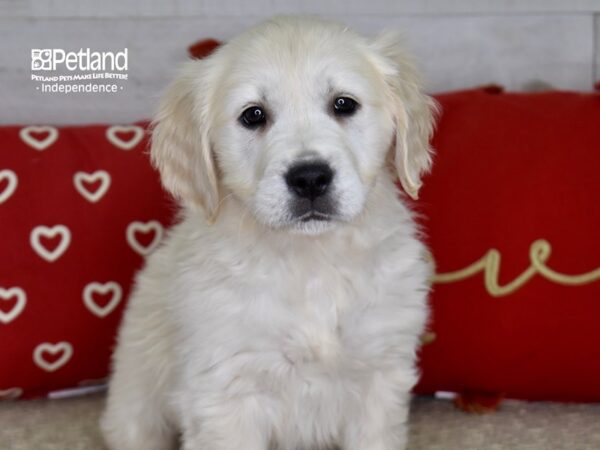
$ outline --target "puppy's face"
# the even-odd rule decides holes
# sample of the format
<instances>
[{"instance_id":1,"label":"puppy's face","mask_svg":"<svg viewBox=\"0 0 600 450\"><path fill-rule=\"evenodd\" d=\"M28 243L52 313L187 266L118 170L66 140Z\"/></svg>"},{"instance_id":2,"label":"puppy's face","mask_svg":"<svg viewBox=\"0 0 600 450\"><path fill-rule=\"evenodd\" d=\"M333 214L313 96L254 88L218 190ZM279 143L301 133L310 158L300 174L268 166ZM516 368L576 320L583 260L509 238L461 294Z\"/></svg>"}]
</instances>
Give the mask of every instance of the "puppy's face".
<instances>
[{"instance_id":1,"label":"puppy's face","mask_svg":"<svg viewBox=\"0 0 600 450\"><path fill-rule=\"evenodd\" d=\"M368 191L382 171L388 157L400 164L407 183L417 184L419 174L429 162L427 142L423 144L424 165L411 168L407 138L410 113L431 115L427 97L408 89L405 98L389 77L401 77L393 61L379 53L376 45L336 25L303 19L278 19L258 27L235 39L205 61L192 63L168 96L154 133L153 157L161 169L165 184L182 197L181 189L200 193L199 201L206 209L228 194L240 199L258 221L268 226L315 234L356 217L363 210ZM176 140L193 146L196 138L198 149L187 149L191 162L180 161L179 176L189 178L174 189L172 177L174 151L181 151L172 147L170 167L165 167L163 155L164 135L176 133L173 128L193 136L178 136ZM189 125L173 123L173 115L182 118L181 108L187 108ZM432 126L428 122L422 132L428 135ZM410 102L417 103L409 113Z\"/></svg>"},{"instance_id":2,"label":"puppy's face","mask_svg":"<svg viewBox=\"0 0 600 450\"><path fill-rule=\"evenodd\" d=\"M332 43L280 41L267 45L254 45L250 52L238 54L224 83L223 101L218 106L214 147L222 172L222 184L244 201L258 220L272 227L286 227L307 232L318 232L336 223L350 220L362 210L367 192L376 174L382 167L393 137L394 125L389 110L385 109L384 86L367 60L359 51L344 49L341 39Z\"/></svg>"}]
</instances>

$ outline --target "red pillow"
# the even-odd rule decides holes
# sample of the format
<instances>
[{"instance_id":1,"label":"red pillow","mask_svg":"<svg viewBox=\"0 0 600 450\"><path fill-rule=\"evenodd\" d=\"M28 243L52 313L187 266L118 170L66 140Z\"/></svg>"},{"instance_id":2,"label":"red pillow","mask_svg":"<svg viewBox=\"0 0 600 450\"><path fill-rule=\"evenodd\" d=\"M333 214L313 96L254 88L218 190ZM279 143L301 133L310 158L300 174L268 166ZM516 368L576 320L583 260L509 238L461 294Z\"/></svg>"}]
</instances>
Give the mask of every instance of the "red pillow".
<instances>
[{"instance_id":1,"label":"red pillow","mask_svg":"<svg viewBox=\"0 0 600 450\"><path fill-rule=\"evenodd\" d=\"M433 172L425 179L418 207L438 269L432 297L433 313L431 328L437 339L423 348L421 360L423 373L419 392L447 391L504 395L513 398L551 400L600 401L600 240L600 95L557 92L532 94L508 94L475 90L436 96L443 110L433 144L437 152Z\"/></svg>"},{"instance_id":2,"label":"red pillow","mask_svg":"<svg viewBox=\"0 0 600 450\"><path fill-rule=\"evenodd\" d=\"M432 174L426 180L418 206L438 270L432 298L433 312L431 327L437 338L422 349L423 377L418 392L450 391L501 394L519 398L558 400L600 400L599 332L595 322L600 313L599 240L600 210L596 207L600 184L597 172L600 165L600 96L562 93L532 94L494 94L478 90L437 96L444 110L433 142L438 154ZM142 128L93 126L60 128L0 127L4 150L0 159L0 224L2 231L0 273L0 398L31 397L56 389L92 384L106 377L114 336L134 273L158 241L161 228L170 225L174 208L163 192L144 152L146 145ZM536 263L541 261L541 275L532 271L529 251L533 243ZM484 279L483 265L490 275Z\"/></svg>"},{"instance_id":3,"label":"red pillow","mask_svg":"<svg viewBox=\"0 0 600 450\"><path fill-rule=\"evenodd\" d=\"M0 295L0 398L33 397L58 389L96 383L106 377L114 336L135 272L142 265L144 257L159 243L163 228L170 224L173 208L160 186L157 173L150 166L146 153L145 123L130 126L44 127L0 127L0 138L3 148L0 159Z\"/></svg>"}]
</instances>

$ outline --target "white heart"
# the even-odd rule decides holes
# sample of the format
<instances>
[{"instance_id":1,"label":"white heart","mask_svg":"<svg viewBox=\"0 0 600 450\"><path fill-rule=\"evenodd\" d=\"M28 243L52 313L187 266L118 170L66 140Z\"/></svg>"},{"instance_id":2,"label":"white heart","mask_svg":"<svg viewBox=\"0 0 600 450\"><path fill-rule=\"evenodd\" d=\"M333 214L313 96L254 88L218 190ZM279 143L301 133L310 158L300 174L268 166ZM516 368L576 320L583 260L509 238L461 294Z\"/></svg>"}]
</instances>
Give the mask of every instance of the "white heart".
<instances>
[{"instance_id":1,"label":"white heart","mask_svg":"<svg viewBox=\"0 0 600 450\"><path fill-rule=\"evenodd\" d=\"M102 318L108 315L117 307L121 300L122 296L122 290L119 284L115 282L100 283L96 282L92 282L87 284L83 291L83 299L84 303L89 310L98 317ZM110 291L112 292L112 297L108 303L104 306L100 306L93 297L94 292L103 295Z\"/></svg>"},{"instance_id":2,"label":"white heart","mask_svg":"<svg viewBox=\"0 0 600 450\"><path fill-rule=\"evenodd\" d=\"M68 228L63 225L56 225L52 227L48 227L41 225L33 229L30 236L30 244L39 256L49 262L53 262L59 258L67 249L71 240L71 234ZM40 239L42 237L52 238L58 234L61 234L61 241L57 247L54 250L50 251L43 246Z\"/></svg>"},{"instance_id":3,"label":"white heart","mask_svg":"<svg viewBox=\"0 0 600 450\"><path fill-rule=\"evenodd\" d=\"M63 341L55 344L47 343L39 344L35 349L33 355L33 359L36 365L46 371L52 372L64 366L70 359L73 353L73 348L70 343ZM55 355L62 352L62 354L58 359L53 362L46 361L44 354L48 353Z\"/></svg>"},{"instance_id":4,"label":"white heart","mask_svg":"<svg viewBox=\"0 0 600 450\"><path fill-rule=\"evenodd\" d=\"M26 294L24 290L18 287L13 287L6 289L0 287L0 300L6 301L10 298L16 296L17 300L14 305L9 312L0 311L0 323L7 324L16 318L24 310L26 303Z\"/></svg>"},{"instance_id":5,"label":"white heart","mask_svg":"<svg viewBox=\"0 0 600 450\"><path fill-rule=\"evenodd\" d=\"M43 151L51 145L57 140L59 134L58 130L54 127L50 126L29 126L21 129L19 134L22 140L31 147L39 151ZM48 131L48 134L45 138L41 139L33 136L32 133L43 133Z\"/></svg>"},{"instance_id":6,"label":"white heart","mask_svg":"<svg viewBox=\"0 0 600 450\"><path fill-rule=\"evenodd\" d=\"M18 183L18 179L15 173L12 170L6 169L0 171L0 182L4 179L9 180L6 186L0 194L0 204L9 199L16 189Z\"/></svg>"},{"instance_id":7,"label":"white heart","mask_svg":"<svg viewBox=\"0 0 600 450\"><path fill-rule=\"evenodd\" d=\"M87 201L94 203L98 201L102 198L109 188L111 183L111 178L108 172L100 170L93 173L77 172L74 176L73 181L76 189ZM99 180L102 182L95 192L90 191L83 183L94 183Z\"/></svg>"},{"instance_id":8,"label":"white heart","mask_svg":"<svg viewBox=\"0 0 600 450\"><path fill-rule=\"evenodd\" d=\"M109 141L114 145L119 148L123 150L130 150L136 146L142 139L144 135L144 129L139 126L131 125L127 126L115 125L107 128L106 132L106 136ZM129 140L125 140L119 137L116 133L128 133L133 131L133 136Z\"/></svg>"},{"instance_id":9,"label":"white heart","mask_svg":"<svg viewBox=\"0 0 600 450\"><path fill-rule=\"evenodd\" d=\"M129 224L126 231L126 237L127 241L133 250L143 256L145 256L151 253L161 241L163 232L163 227L158 221L140 222L136 221ZM134 233L139 232L146 233L150 231L155 231L155 236L151 243L144 247L137 239Z\"/></svg>"},{"instance_id":10,"label":"white heart","mask_svg":"<svg viewBox=\"0 0 600 450\"><path fill-rule=\"evenodd\" d=\"M18 398L23 394L23 390L21 388L17 387L14 387L3 390L0 390L0 401L13 400L14 400Z\"/></svg>"}]
</instances>

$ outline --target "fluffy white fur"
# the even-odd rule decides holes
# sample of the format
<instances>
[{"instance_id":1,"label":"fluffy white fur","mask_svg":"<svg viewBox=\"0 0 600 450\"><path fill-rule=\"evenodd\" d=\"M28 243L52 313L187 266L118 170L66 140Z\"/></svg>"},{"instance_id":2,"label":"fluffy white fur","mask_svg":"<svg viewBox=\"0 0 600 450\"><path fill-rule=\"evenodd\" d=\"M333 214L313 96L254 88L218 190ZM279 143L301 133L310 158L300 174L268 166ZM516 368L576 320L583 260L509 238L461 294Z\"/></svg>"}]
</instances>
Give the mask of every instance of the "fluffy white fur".
<instances>
[{"instance_id":1,"label":"fluffy white fur","mask_svg":"<svg viewBox=\"0 0 600 450\"><path fill-rule=\"evenodd\" d=\"M164 185L183 203L182 218L140 273L120 331L107 405L101 427L111 450L160 450L181 447L186 450L281 450L340 448L344 450L399 450L405 445L409 393L416 381L415 354L427 317L426 301L430 271L409 210L399 199L394 180L398 176L408 195L417 196L420 175L430 167L429 137L433 126L433 101L421 93L415 72L393 36L385 34L371 41L339 25L315 19L283 17L268 21L240 35L205 60L189 62L164 98L153 132L152 158L161 172ZM289 213L290 191L285 184L284 173L293 163L315 159L327 161L336 172L330 189L338 207L330 221L298 221ZM245 107L260 103L268 112L268 125L259 130L248 130L237 120ZM355 115L341 119L332 115L332 99L343 94L356 99L361 106Z\"/></svg>"}]
</instances>

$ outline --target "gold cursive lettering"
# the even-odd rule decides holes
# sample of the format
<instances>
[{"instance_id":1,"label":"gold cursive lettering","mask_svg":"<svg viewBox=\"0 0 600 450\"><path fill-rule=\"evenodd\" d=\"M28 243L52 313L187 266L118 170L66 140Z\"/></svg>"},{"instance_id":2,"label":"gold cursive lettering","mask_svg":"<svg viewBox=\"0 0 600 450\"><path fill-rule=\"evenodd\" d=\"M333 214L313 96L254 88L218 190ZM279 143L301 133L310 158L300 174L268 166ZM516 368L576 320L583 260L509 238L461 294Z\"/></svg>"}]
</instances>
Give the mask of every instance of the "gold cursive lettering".
<instances>
[{"instance_id":1,"label":"gold cursive lettering","mask_svg":"<svg viewBox=\"0 0 600 450\"><path fill-rule=\"evenodd\" d=\"M449 283L461 281L483 271L484 275L484 285L491 296L498 297L509 295L519 289L537 274L548 280L558 284L573 286L588 284L600 279L600 267L586 273L575 275L562 274L553 270L546 265L552 251L550 243L542 238L531 243L529 254L531 265L522 273L506 285L502 286L497 282L501 263L501 253L496 249L492 248L480 259L465 268L456 271L438 274L433 277L433 283Z\"/></svg>"}]
</instances>

